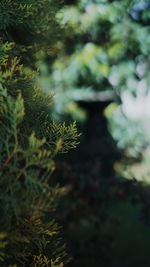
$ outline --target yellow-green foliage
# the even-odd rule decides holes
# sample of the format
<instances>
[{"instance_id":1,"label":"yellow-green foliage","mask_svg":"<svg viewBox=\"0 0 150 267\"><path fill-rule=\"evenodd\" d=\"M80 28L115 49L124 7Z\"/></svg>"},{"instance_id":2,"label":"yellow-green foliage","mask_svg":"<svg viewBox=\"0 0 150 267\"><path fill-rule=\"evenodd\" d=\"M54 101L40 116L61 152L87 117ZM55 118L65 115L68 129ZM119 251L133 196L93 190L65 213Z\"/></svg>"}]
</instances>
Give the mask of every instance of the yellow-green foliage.
<instances>
[{"instance_id":1,"label":"yellow-green foliage","mask_svg":"<svg viewBox=\"0 0 150 267\"><path fill-rule=\"evenodd\" d=\"M66 152L77 145L77 140L78 136L75 123L69 126L57 124L51 120L50 108L52 97L44 94L41 89L37 86L35 77L36 73L36 56L39 49L45 49L53 51L56 40L58 24L55 18L55 14L59 8L58 1L38 0L19 1L4 0L0 2L0 146L1 150L0 163L0 266L5 267L49 267L62 267L67 260L65 251L65 247L59 236L59 228L56 222L54 213L58 200L61 195L63 190L57 186L51 186L50 181L51 174L55 168L54 156L58 153ZM50 35L51 33L51 43L48 42Z\"/></svg>"}]
</instances>

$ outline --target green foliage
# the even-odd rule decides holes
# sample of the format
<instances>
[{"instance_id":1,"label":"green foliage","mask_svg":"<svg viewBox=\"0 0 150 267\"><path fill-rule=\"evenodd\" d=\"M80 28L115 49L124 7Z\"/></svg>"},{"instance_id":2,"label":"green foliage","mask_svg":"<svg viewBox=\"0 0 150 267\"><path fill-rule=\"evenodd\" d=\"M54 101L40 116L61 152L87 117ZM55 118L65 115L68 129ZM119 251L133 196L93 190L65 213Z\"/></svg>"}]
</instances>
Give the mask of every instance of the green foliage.
<instances>
[{"instance_id":1,"label":"green foliage","mask_svg":"<svg viewBox=\"0 0 150 267\"><path fill-rule=\"evenodd\" d=\"M68 151L70 149L75 148L77 144L80 144L76 141L80 134L78 134L76 126L76 122L75 122L71 124L67 127L65 124L65 121L63 124L59 123L58 124L53 121L47 128L47 131L46 131L50 145L51 146L55 145L55 153L64 153Z\"/></svg>"},{"instance_id":2,"label":"green foliage","mask_svg":"<svg viewBox=\"0 0 150 267\"><path fill-rule=\"evenodd\" d=\"M144 113L143 116L142 120L138 119L134 119L130 116L128 117L126 113L122 112L124 106L122 105L117 105L113 103L113 104L108 107L105 111L105 114L108 120L109 124L109 129L113 137L116 141L119 148L120 149L125 150L126 154L126 156L129 156L135 158L142 156L144 149L146 149L149 145L149 135L148 118L144 117ZM134 113L138 115L136 108L136 100L132 105L132 110L130 110L129 99L128 102L128 109L131 114L134 109Z\"/></svg>"},{"instance_id":3,"label":"green foliage","mask_svg":"<svg viewBox=\"0 0 150 267\"><path fill-rule=\"evenodd\" d=\"M48 53L52 53L54 48L56 44L57 39L60 34L60 27L57 19L56 18L56 14L59 10L62 3L62 0L53 1L43 0L45 1L37 0L38 1L32 0L25 1L23 0L18 0L14 2L13 0L6 0L0 2L0 30L4 36L0 36L5 40L12 41L16 43L18 51L17 52L18 55L24 56L24 61L33 66L34 59L37 52L43 53L44 49Z\"/></svg>"},{"instance_id":4,"label":"green foliage","mask_svg":"<svg viewBox=\"0 0 150 267\"><path fill-rule=\"evenodd\" d=\"M149 33L150 29L149 22L149 18L150 14L148 1L122 0L121 2L116 0L94 1L81 0L79 1L69 1L69 4L64 7L61 14L62 19L62 23L66 28L64 41L61 45L61 49L52 67L53 72L51 76L53 87L59 93L55 102L55 108L57 116L61 117L62 112L66 115L71 114L72 118L76 116L76 120L80 119L80 110L78 106L73 109L70 108L70 103L81 99L85 100L93 92L105 91L108 90L113 92L116 97L115 102L119 103L124 101L123 96L124 92L130 92L132 99L133 95L136 99L132 105L135 112L139 116L138 120L130 119L123 110L120 105L120 115L113 114L109 120L110 124L111 132L119 144L122 144L122 148L130 150L130 146L132 146L132 150L131 154L137 156L145 145L147 145L147 129L143 129L142 120L148 115L148 119L145 124L147 124L150 117L148 107L142 102L136 105L141 91L143 91L143 96L148 99L148 85L150 80L149 67L150 40ZM140 117L140 106L145 106L143 118ZM142 129L143 133L141 134L139 129L140 139L136 136L137 127ZM116 131L121 133L123 128L125 135L124 140L121 134L115 134ZM132 125L132 134L129 128L131 123ZM130 108L128 112L132 113Z\"/></svg>"},{"instance_id":5,"label":"green foliage","mask_svg":"<svg viewBox=\"0 0 150 267\"><path fill-rule=\"evenodd\" d=\"M42 65L40 74L47 78L47 90L52 86L58 93L55 98L56 113L60 119L62 114L75 113L74 109L69 108L73 101L91 99L92 93L109 90L115 93L117 105L109 107L111 116L109 116L111 132L121 149L125 149L133 158L143 154L143 148L147 147L149 136L149 117L145 117L147 110L149 114L149 90L148 86L150 77L149 72L149 54L150 44L149 33L150 29L148 15L150 9L143 10L141 19L134 19L133 12L136 3L149 1L109 0L81 0L77 1L67 0L62 13L62 22L66 28L64 42L60 44L61 48L55 60L53 65L47 66ZM64 222L67 238L75 259L72 266L121 266L125 265L134 266L148 265L148 256L142 244L148 249L146 230L150 231L139 220L136 210L146 203L144 196L139 200L139 196L143 189L138 189L137 196L134 195L137 187L134 183L128 191L128 185L132 185L129 180L119 188L117 179L114 184L114 173L106 177L107 171L112 170L114 157L109 141L103 142L102 136L93 136L93 143L88 147L90 140L85 140L83 155L75 155L76 161L71 167L64 163L64 175L71 194L65 198L61 208L62 214L61 218ZM133 178L125 160L124 168L127 173L129 170L128 177ZM144 208L146 214L146 224L149 220L149 208ZM141 104L137 101L141 96L148 101ZM130 92L130 96L124 101L123 92ZM138 115L145 119L144 126L139 122ZM103 134L103 128L100 123L99 133ZM142 253L143 263L138 259ZM97 151L97 156L92 154L92 150ZM52 74L48 75L49 70L53 70ZM95 129L92 123L91 132ZM139 97L137 92L143 92ZM118 210L118 203L122 207ZM145 136L145 127L148 132ZM129 247L131 238L133 242ZM62 169L59 175L63 175ZM79 110L76 103L76 110ZM139 233L140 238L136 239ZM103 174L103 164L105 169ZM141 177L145 177L142 172ZM141 171L136 169L137 173ZM67 178L67 169L69 173Z\"/></svg>"},{"instance_id":6,"label":"green foliage","mask_svg":"<svg viewBox=\"0 0 150 267\"><path fill-rule=\"evenodd\" d=\"M40 255L36 257L35 257L34 261L35 260L33 267L40 267L38 266L47 267L62 267L64 266L63 263L58 264L59 259L54 260L56 261L52 261L50 262L45 256L44 258Z\"/></svg>"},{"instance_id":7,"label":"green foliage","mask_svg":"<svg viewBox=\"0 0 150 267\"><path fill-rule=\"evenodd\" d=\"M0 145L1 149L0 168L0 266L4 267L35 266L41 267L52 266L62 267L64 263L68 261L68 257L66 256L65 247L59 235L60 228L55 221L55 210L59 199L64 190L51 184L51 175L55 168L54 156L58 153L66 152L78 144L77 139L79 135L77 132L75 123L69 126L57 124L51 120L50 108L52 101L52 95L46 95L41 88L39 88L36 81L37 73L36 62L44 50L53 53L60 30L56 16L57 12L60 8L59 1L42 1L40 0L18 1L5 0L0 2L0 129Z\"/></svg>"}]
</instances>

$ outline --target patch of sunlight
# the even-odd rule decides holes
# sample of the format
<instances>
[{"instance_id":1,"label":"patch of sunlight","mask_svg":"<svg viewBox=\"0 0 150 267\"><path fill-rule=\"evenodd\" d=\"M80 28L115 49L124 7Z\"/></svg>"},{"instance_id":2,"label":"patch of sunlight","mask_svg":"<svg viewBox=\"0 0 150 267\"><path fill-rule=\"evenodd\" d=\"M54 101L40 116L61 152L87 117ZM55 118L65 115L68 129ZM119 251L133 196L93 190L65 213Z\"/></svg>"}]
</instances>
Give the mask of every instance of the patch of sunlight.
<instances>
[{"instance_id":1,"label":"patch of sunlight","mask_svg":"<svg viewBox=\"0 0 150 267\"><path fill-rule=\"evenodd\" d=\"M83 120L87 119L87 115L86 111L78 106L75 102L71 101L65 106L65 112L68 114L72 114L73 118L74 119L80 121L85 121Z\"/></svg>"},{"instance_id":2,"label":"patch of sunlight","mask_svg":"<svg viewBox=\"0 0 150 267\"><path fill-rule=\"evenodd\" d=\"M122 55L123 51L123 45L120 43L115 43L112 47L112 44L108 51L109 56L113 58L115 57L116 58L121 55Z\"/></svg>"}]
</instances>

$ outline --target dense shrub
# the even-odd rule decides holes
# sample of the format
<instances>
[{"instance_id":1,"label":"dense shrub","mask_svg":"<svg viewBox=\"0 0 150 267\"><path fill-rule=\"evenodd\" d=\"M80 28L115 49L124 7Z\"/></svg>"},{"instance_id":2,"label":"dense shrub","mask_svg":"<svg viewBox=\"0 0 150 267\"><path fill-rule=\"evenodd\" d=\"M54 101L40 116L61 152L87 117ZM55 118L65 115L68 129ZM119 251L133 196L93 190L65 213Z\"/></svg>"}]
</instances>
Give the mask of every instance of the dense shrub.
<instances>
[{"instance_id":1,"label":"dense shrub","mask_svg":"<svg viewBox=\"0 0 150 267\"><path fill-rule=\"evenodd\" d=\"M56 222L54 213L58 200L61 195L63 190L57 186L52 186L50 183L51 174L55 168L54 156L58 153L66 152L70 149L76 146L78 136L75 123L67 127L65 124L59 125L51 121L50 107L52 96L50 95L46 96L36 83L37 70L36 63L42 53L54 53L54 48L60 31L56 17L56 14L60 7L59 1L46 1L36 0L22 1L5 0L0 2L0 128L1 126L0 137L1 156L0 159L0 177L1 175L0 187L0 266L36 266L62 266L68 259L66 256L64 245L59 236L59 228Z\"/></svg>"}]
</instances>

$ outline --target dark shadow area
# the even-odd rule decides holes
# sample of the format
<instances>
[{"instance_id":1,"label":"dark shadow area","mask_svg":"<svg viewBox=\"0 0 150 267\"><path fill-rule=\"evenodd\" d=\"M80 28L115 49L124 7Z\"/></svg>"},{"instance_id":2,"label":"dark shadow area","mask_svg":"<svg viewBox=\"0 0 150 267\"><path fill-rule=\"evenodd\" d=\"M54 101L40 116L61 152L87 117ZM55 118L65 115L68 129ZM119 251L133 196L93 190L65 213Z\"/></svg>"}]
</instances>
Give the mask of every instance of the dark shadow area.
<instances>
[{"instance_id":1,"label":"dark shadow area","mask_svg":"<svg viewBox=\"0 0 150 267\"><path fill-rule=\"evenodd\" d=\"M145 188L135 180L127 180L122 177L118 177L114 170L114 166L115 162L121 160L122 154L117 149L114 141L107 130L107 124L103 114L103 110L108 104L108 102L97 103L85 102L80 102L80 105L88 110L89 115L88 120L81 128L82 133L81 142L78 149L67 155L63 162L58 160L55 176L59 177L59 183L67 188L67 194L62 199L59 208L59 219L64 228L65 235L65 239L68 245L68 249L73 258L72 262L67 266L72 267L95 267L104 266L116 267L149 266L148 241L148 237L150 230L148 226L149 218L149 207L150 203L149 190Z\"/></svg>"}]
</instances>

